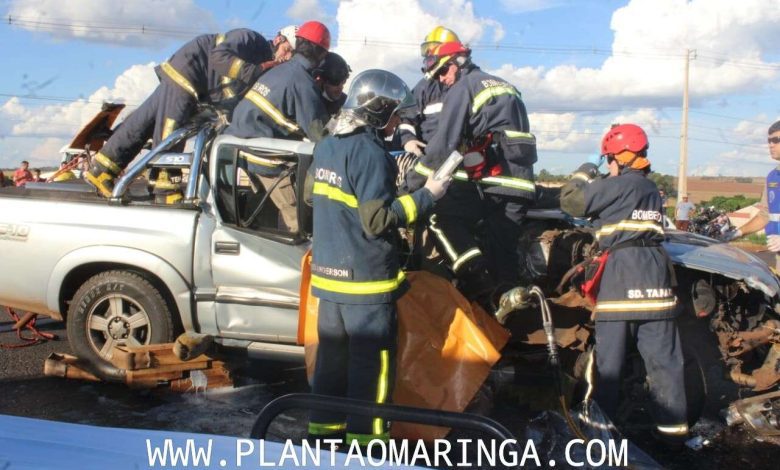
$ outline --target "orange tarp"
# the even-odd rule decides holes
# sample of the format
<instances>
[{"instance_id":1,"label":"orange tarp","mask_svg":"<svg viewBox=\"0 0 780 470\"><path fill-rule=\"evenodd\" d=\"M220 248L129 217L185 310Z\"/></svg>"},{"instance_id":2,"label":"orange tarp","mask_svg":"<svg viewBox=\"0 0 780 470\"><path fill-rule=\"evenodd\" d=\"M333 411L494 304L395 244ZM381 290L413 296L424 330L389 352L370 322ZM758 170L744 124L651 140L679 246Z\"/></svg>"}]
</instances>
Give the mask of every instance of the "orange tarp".
<instances>
[{"instance_id":1,"label":"orange tarp","mask_svg":"<svg viewBox=\"0 0 780 470\"><path fill-rule=\"evenodd\" d=\"M411 272L406 274L412 288L397 302L399 327L396 376L393 403L407 406L459 412L464 410L501 356L500 351L508 340L509 334L496 320L475 304L471 305L447 280L427 272ZM299 341L305 346L307 371L311 378L316 358L318 300L310 294L309 255L302 262L301 308L300 312ZM428 441L446 436L448 429L397 422L393 424L392 435L397 438L424 439Z\"/></svg>"}]
</instances>

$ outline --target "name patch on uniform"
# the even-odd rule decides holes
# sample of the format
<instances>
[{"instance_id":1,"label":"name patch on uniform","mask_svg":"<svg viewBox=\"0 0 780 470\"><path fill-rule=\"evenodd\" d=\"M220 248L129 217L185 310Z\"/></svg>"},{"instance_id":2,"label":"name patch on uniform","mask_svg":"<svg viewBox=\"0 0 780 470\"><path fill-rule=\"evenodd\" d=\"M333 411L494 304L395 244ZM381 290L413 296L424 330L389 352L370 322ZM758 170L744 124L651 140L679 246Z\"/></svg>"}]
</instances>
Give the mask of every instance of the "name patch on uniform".
<instances>
[{"instance_id":1,"label":"name patch on uniform","mask_svg":"<svg viewBox=\"0 0 780 470\"><path fill-rule=\"evenodd\" d=\"M329 277L333 277L347 279L352 279L352 270L347 268L339 268L328 266L322 266L312 263L311 266L312 273L321 274Z\"/></svg>"},{"instance_id":2,"label":"name patch on uniform","mask_svg":"<svg viewBox=\"0 0 780 470\"><path fill-rule=\"evenodd\" d=\"M481 83L484 88L495 87L507 87L508 85L507 83L499 80L491 79L485 79L487 80L482 80Z\"/></svg>"},{"instance_id":3,"label":"name patch on uniform","mask_svg":"<svg viewBox=\"0 0 780 470\"><path fill-rule=\"evenodd\" d=\"M335 172L329 169L323 168L317 168L314 173L315 180L325 182L332 186L341 187L343 178Z\"/></svg>"},{"instance_id":4,"label":"name patch on uniform","mask_svg":"<svg viewBox=\"0 0 780 470\"><path fill-rule=\"evenodd\" d=\"M633 211L631 216L631 220L652 221L662 222L662 214L658 211L637 209Z\"/></svg>"},{"instance_id":5,"label":"name patch on uniform","mask_svg":"<svg viewBox=\"0 0 780 470\"><path fill-rule=\"evenodd\" d=\"M267 96L270 91L270 88L262 83L257 82L253 85L252 89L263 96Z\"/></svg>"},{"instance_id":6,"label":"name patch on uniform","mask_svg":"<svg viewBox=\"0 0 780 470\"><path fill-rule=\"evenodd\" d=\"M630 299L650 299L669 298L673 297L672 288L646 288L644 289L627 289L626 293L626 297Z\"/></svg>"}]
</instances>

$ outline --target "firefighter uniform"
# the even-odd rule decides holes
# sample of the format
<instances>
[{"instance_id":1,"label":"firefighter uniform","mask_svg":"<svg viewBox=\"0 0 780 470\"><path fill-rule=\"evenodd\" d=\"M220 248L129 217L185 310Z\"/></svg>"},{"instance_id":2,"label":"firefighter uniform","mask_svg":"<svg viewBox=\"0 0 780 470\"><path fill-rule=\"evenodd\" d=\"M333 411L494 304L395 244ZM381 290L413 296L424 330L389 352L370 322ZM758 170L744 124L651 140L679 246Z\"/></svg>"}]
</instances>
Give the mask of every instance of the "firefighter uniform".
<instances>
[{"instance_id":1,"label":"firefighter uniform","mask_svg":"<svg viewBox=\"0 0 780 470\"><path fill-rule=\"evenodd\" d=\"M404 119L398 128L398 132L402 146L411 140L419 140L426 143L430 141L437 129L439 115L442 109L442 102L447 90L439 81L434 79L422 78L413 89L412 92L416 106L413 117Z\"/></svg>"},{"instance_id":2,"label":"firefighter uniform","mask_svg":"<svg viewBox=\"0 0 780 470\"><path fill-rule=\"evenodd\" d=\"M533 179L533 164L537 160L535 138L530 132L527 113L519 91L503 79L490 75L472 64L460 69L460 77L446 93L443 100L437 130L428 143L426 153L408 176L408 187L418 187L424 177L435 171L454 149L463 152L477 142L491 134L492 142L485 150L488 172L477 179L473 179L464 171L459 170L454 175L454 183L445 196L439 201L431 221L431 228L439 245L451 260L455 274L478 292L495 286L494 282L485 277L485 268L488 264L475 239L476 226L481 220L490 219L491 233L495 238L495 259L500 261L494 268L495 275L504 281L511 283L517 282L521 255L517 252L517 240L519 229L529 203L535 200L535 187Z\"/></svg>"},{"instance_id":3,"label":"firefighter uniform","mask_svg":"<svg viewBox=\"0 0 780 470\"><path fill-rule=\"evenodd\" d=\"M265 74L254 84L234 110L232 121L225 133L243 138L270 137L288 139L301 139L305 137L315 142L323 138L324 126L330 118L321 98L321 91L314 80L311 73L315 65L301 54L295 54L290 60L276 67Z\"/></svg>"},{"instance_id":4,"label":"firefighter uniform","mask_svg":"<svg viewBox=\"0 0 780 470\"><path fill-rule=\"evenodd\" d=\"M772 235L780 235L780 169L775 168L767 175L766 182L766 200L769 216L769 220L764 229L767 236ZM775 269L780 270L780 255L775 254L776 265Z\"/></svg>"},{"instance_id":5,"label":"firefighter uniform","mask_svg":"<svg viewBox=\"0 0 780 470\"><path fill-rule=\"evenodd\" d=\"M603 179L593 179L597 172L595 164L587 163L577 171L561 192L561 208L571 215L596 217L596 239L601 250L610 250L602 276L595 309L597 381L595 399L606 413L615 419L622 382L621 375L626 359L628 343L636 343L645 364L653 398L655 419L659 433L668 437L685 436L688 432L684 383L684 366L679 334L674 319L677 313L677 301L673 290L674 277L668 256L661 244L665 237L662 225L663 205L656 185L646 177L643 170L622 168L619 175Z\"/></svg>"},{"instance_id":6,"label":"firefighter uniform","mask_svg":"<svg viewBox=\"0 0 780 470\"><path fill-rule=\"evenodd\" d=\"M273 59L271 48L267 40L257 32L247 29L236 29L223 34L209 34L198 36L186 44L155 69L161 83L150 97L120 125L94 159L116 176L135 157L149 138L157 145L174 130L187 122L196 110L197 103L205 102L221 106L229 111L263 72L263 64Z\"/></svg>"},{"instance_id":7,"label":"firefighter uniform","mask_svg":"<svg viewBox=\"0 0 780 470\"><path fill-rule=\"evenodd\" d=\"M318 326L319 344L312 392L383 403L391 396L394 372L396 333L396 301L408 287L399 263L399 236L396 228L409 225L431 209L434 201L431 192L425 189L397 198L395 182L397 171L393 158L384 150L382 141L373 128L360 127L351 133L325 137L315 148L311 174L313 178L312 197L313 202L312 293L320 299ZM388 423L380 419L317 411L311 414L309 434L314 437L346 437L366 446L371 439L387 439Z\"/></svg>"}]
</instances>

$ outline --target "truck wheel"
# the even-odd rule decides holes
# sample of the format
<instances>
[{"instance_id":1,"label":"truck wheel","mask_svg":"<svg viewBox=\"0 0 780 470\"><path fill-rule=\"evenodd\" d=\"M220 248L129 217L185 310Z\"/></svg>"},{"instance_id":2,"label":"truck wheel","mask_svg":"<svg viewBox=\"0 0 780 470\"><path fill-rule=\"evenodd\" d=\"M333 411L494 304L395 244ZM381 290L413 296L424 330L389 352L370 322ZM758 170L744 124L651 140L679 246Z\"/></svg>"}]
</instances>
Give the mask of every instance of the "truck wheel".
<instances>
[{"instance_id":1,"label":"truck wheel","mask_svg":"<svg viewBox=\"0 0 780 470\"><path fill-rule=\"evenodd\" d=\"M107 362L111 359L114 346L119 345L137 346L160 343L172 342L174 338L174 330L171 313L164 299L157 288L140 275L126 271L108 271L93 276L79 288L71 302L67 320L67 331L69 343L74 354L93 363Z\"/></svg>"}]
</instances>

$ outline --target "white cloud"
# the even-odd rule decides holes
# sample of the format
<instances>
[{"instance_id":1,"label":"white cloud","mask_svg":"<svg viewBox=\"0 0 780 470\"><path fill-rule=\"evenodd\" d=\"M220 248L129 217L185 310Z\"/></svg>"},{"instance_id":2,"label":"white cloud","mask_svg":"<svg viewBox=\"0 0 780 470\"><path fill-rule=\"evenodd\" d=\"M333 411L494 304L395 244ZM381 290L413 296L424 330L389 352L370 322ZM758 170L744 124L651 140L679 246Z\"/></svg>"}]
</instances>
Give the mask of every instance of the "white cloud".
<instances>
[{"instance_id":1,"label":"white cloud","mask_svg":"<svg viewBox=\"0 0 780 470\"><path fill-rule=\"evenodd\" d=\"M395 71L412 87L421 77L420 68L422 60L419 54L419 44L427 33L438 25L445 25L456 32L463 42L490 41L500 41L504 33L500 23L492 19L477 16L472 3L464 0L399 0L391 2L386 0L343 0L337 10L338 36L335 51L344 56L355 73L370 68L380 68ZM484 37L488 31L493 31L492 36Z\"/></svg>"},{"instance_id":2,"label":"white cloud","mask_svg":"<svg viewBox=\"0 0 780 470\"><path fill-rule=\"evenodd\" d=\"M733 92L755 90L771 84L779 76L777 64L763 62L762 55L780 39L780 30L775 27L780 19L780 9L768 8L765 0L744 0L737 2L726 0L631 0L626 6L614 11L611 22L614 38L610 55L599 68L581 68L566 64L553 67L518 67L507 63L493 72L518 85L524 94L548 106L596 105L600 106L665 105L678 105L683 87L683 60L685 47L697 50L697 58L691 62L690 88L692 100L701 100Z\"/></svg>"},{"instance_id":3,"label":"white cloud","mask_svg":"<svg viewBox=\"0 0 780 470\"><path fill-rule=\"evenodd\" d=\"M192 0L143 0L121 1L89 0L11 0L6 16L11 18L11 23L23 28L48 34L58 39L77 39L132 46L153 46L168 42L185 40L201 32L216 30L216 23L212 13L200 7Z\"/></svg>"},{"instance_id":4,"label":"white cloud","mask_svg":"<svg viewBox=\"0 0 780 470\"><path fill-rule=\"evenodd\" d=\"M294 19L302 21L313 20L326 21L329 19L321 5L320 5L318 0L294 0L293 4L286 12L287 16Z\"/></svg>"},{"instance_id":5,"label":"white cloud","mask_svg":"<svg viewBox=\"0 0 780 470\"><path fill-rule=\"evenodd\" d=\"M134 65L122 73L115 81L113 87L104 86L92 93L88 98L64 104L51 104L42 106L26 105L17 96L8 100L0 107L0 137L8 144L8 138L13 138L16 146L29 148L30 144L26 142L28 138L54 138L60 143L57 150L74 136L77 131L99 111L103 102L119 102L129 104L120 116L120 120L144 101L159 83L154 72L154 63ZM44 140L32 147L30 158L44 157L55 146L48 140ZM5 154L1 156L0 167L14 164L11 157ZM56 151L50 157L56 156Z\"/></svg>"}]
</instances>

